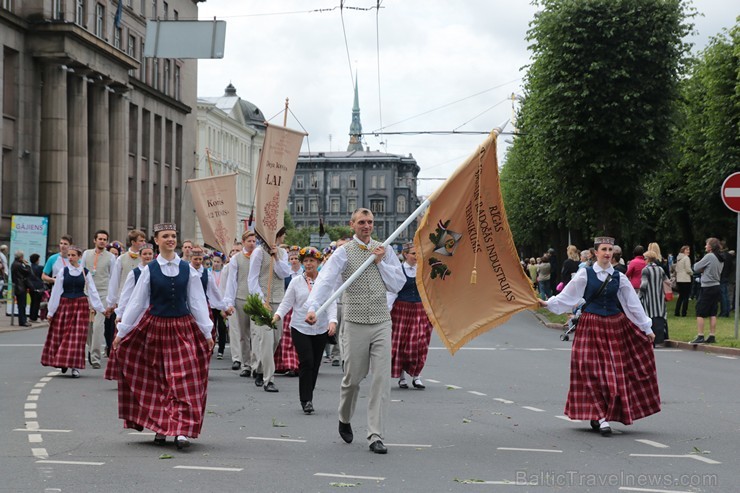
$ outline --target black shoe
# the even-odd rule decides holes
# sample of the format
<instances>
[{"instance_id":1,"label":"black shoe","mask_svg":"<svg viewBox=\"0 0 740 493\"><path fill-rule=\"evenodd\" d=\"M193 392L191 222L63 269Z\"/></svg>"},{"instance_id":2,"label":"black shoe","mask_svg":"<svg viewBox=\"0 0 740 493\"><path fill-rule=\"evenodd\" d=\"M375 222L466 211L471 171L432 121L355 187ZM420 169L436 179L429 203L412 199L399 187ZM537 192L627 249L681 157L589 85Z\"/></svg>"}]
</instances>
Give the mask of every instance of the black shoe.
<instances>
[{"instance_id":1,"label":"black shoe","mask_svg":"<svg viewBox=\"0 0 740 493\"><path fill-rule=\"evenodd\" d=\"M166 444L166 435L156 434L154 440L154 444L161 446Z\"/></svg>"},{"instance_id":2,"label":"black shoe","mask_svg":"<svg viewBox=\"0 0 740 493\"><path fill-rule=\"evenodd\" d=\"M705 340L703 335L698 335L695 339L690 342L690 344L700 344L705 343Z\"/></svg>"},{"instance_id":3,"label":"black shoe","mask_svg":"<svg viewBox=\"0 0 740 493\"><path fill-rule=\"evenodd\" d=\"M598 431L600 427L599 421L597 420L590 420L590 425L593 430Z\"/></svg>"},{"instance_id":4,"label":"black shoe","mask_svg":"<svg viewBox=\"0 0 740 493\"><path fill-rule=\"evenodd\" d=\"M332 364L333 367L339 367L340 365L340 361L338 360L333 360L331 364Z\"/></svg>"},{"instance_id":5,"label":"black shoe","mask_svg":"<svg viewBox=\"0 0 740 493\"><path fill-rule=\"evenodd\" d=\"M386 447L382 442L381 440L376 440L369 445L369 449L373 452L377 454L387 454L388 451Z\"/></svg>"},{"instance_id":6,"label":"black shoe","mask_svg":"<svg viewBox=\"0 0 740 493\"><path fill-rule=\"evenodd\" d=\"M716 343L716 340L714 335L710 335L704 342L707 344Z\"/></svg>"},{"instance_id":7,"label":"black shoe","mask_svg":"<svg viewBox=\"0 0 740 493\"><path fill-rule=\"evenodd\" d=\"M408 389L408 385L405 379L404 378L400 378L402 379L399 379L398 384L399 388L404 389Z\"/></svg>"},{"instance_id":8,"label":"black shoe","mask_svg":"<svg viewBox=\"0 0 740 493\"><path fill-rule=\"evenodd\" d=\"M296 371L290 370L285 373L285 376L290 377L296 377L297 375Z\"/></svg>"},{"instance_id":9,"label":"black shoe","mask_svg":"<svg viewBox=\"0 0 740 493\"><path fill-rule=\"evenodd\" d=\"M60 369L60 370L62 374L67 374L65 373L69 370L68 369L67 367L63 367L61 368Z\"/></svg>"},{"instance_id":10,"label":"black shoe","mask_svg":"<svg viewBox=\"0 0 740 493\"><path fill-rule=\"evenodd\" d=\"M310 414L314 412L314 408L311 401L306 401L308 402L302 403L304 413L306 414Z\"/></svg>"},{"instance_id":11,"label":"black shoe","mask_svg":"<svg viewBox=\"0 0 740 493\"><path fill-rule=\"evenodd\" d=\"M255 379L255 385L258 387L260 387L264 385L263 374L259 373L254 373Z\"/></svg>"},{"instance_id":12,"label":"black shoe","mask_svg":"<svg viewBox=\"0 0 740 493\"><path fill-rule=\"evenodd\" d=\"M241 362L237 361L234 361L232 364L231 369L234 370L239 370L241 367Z\"/></svg>"},{"instance_id":13,"label":"black shoe","mask_svg":"<svg viewBox=\"0 0 740 493\"><path fill-rule=\"evenodd\" d=\"M607 436L611 436L612 434L612 430L608 424L605 426L600 426L599 431L601 435L605 437Z\"/></svg>"},{"instance_id":14,"label":"black shoe","mask_svg":"<svg viewBox=\"0 0 740 493\"><path fill-rule=\"evenodd\" d=\"M417 377L412 380L412 385L417 389L422 389L422 390L426 388L425 386L420 379L420 378Z\"/></svg>"},{"instance_id":15,"label":"black shoe","mask_svg":"<svg viewBox=\"0 0 740 493\"><path fill-rule=\"evenodd\" d=\"M263 387L266 392L273 392L271 393L279 392L279 391L273 382L269 382Z\"/></svg>"},{"instance_id":16,"label":"black shoe","mask_svg":"<svg viewBox=\"0 0 740 493\"><path fill-rule=\"evenodd\" d=\"M245 369L241 371L239 375L241 377L251 377L251 370L249 369Z\"/></svg>"},{"instance_id":17,"label":"black shoe","mask_svg":"<svg viewBox=\"0 0 740 493\"><path fill-rule=\"evenodd\" d=\"M177 436L175 439L175 444L178 450L185 449L183 448L187 448L190 446L190 442L188 438L183 436Z\"/></svg>"},{"instance_id":18,"label":"black shoe","mask_svg":"<svg viewBox=\"0 0 740 493\"><path fill-rule=\"evenodd\" d=\"M351 443L353 440L353 432L350 423L342 423L340 420L338 430L341 438L347 443Z\"/></svg>"}]
</instances>

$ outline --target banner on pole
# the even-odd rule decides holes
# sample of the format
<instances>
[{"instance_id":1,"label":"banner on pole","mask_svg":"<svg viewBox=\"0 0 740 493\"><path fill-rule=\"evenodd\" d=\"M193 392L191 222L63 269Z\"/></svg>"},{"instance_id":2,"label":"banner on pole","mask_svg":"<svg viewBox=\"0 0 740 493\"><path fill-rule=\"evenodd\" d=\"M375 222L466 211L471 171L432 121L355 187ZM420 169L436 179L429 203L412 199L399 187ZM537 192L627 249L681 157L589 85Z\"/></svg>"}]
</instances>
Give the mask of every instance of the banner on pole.
<instances>
[{"instance_id":1,"label":"banner on pole","mask_svg":"<svg viewBox=\"0 0 740 493\"><path fill-rule=\"evenodd\" d=\"M40 256L40 265L44 265L46 261L47 246L49 230L49 216L43 215L11 215L10 248L8 258L8 271L14 259L14 255L16 251L22 251L24 254L24 259L29 262L30 256L35 253ZM7 272L9 286L6 290L6 295L10 302L6 304L6 314L10 315L13 306L12 302L13 296L11 272Z\"/></svg>"},{"instance_id":2,"label":"banner on pole","mask_svg":"<svg viewBox=\"0 0 740 493\"><path fill-rule=\"evenodd\" d=\"M205 243L228 254L236 237L237 227L237 206L236 193L237 173L222 175L205 178L186 180L189 185L196 212Z\"/></svg>"}]
</instances>

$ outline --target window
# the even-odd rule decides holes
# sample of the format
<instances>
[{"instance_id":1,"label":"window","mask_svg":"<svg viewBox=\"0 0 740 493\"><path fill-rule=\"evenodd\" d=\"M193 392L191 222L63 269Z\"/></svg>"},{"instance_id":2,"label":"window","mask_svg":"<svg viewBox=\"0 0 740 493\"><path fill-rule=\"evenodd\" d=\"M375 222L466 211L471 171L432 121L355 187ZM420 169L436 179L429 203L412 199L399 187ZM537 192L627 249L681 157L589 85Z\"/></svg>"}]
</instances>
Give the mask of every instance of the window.
<instances>
[{"instance_id":1,"label":"window","mask_svg":"<svg viewBox=\"0 0 740 493\"><path fill-rule=\"evenodd\" d=\"M314 189L318 189L318 178L317 174L313 173L312 173L310 177L311 188Z\"/></svg>"},{"instance_id":2,"label":"window","mask_svg":"<svg viewBox=\"0 0 740 493\"><path fill-rule=\"evenodd\" d=\"M114 35L113 44L115 48L120 49L121 49L122 28L118 27L114 27Z\"/></svg>"},{"instance_id":3,"label":"window","mask_svg":"<svg viewBox=\"0 0 740 493\"><path fill-rule=\"evenodd\" d=\"M397 198L396 208L396 212L399 213L406 213L406 197L400 194Z\"/></svg>"},{"instance_id":4,"label":"window","mask_svg":"<svg viewBox=\"0 0 740 493\"><path fill-rule=\"evenodd\" d=\"M376 213L384 213L385 211L385 200L383 199L371 199L370 202L370 208L371 212Z\"/></svg>"},{"instance_id":5,"label":"window","mask_svg":"<svg viewBox=\"0 0 740 493\"><path fill-rule=\"evenodd\" d=\"M376 189L378 188L378 176L374 175L371 178L371 187L369 188Z\"/></svg>"},{"instance_id":6,"label":"window","mask_svg":"<svg viewBox=\"0 0 740 493\"><path fill-rule=\"evenodd\" d=\"M339 189L340 187L340 178L339 174L332 174L331 179L331 188L334 189Z\"/></svg>"},{"instance_id":7,"label":"window","mask_svg":"<svg viewBox=\"0 0 740 493\"><path fill-rule=\"evenodd\" d=\"M312 199L309 199L309 213L313 214L317 214L318 212L318 200L314 198L310 198Z\"/></svg>"},{"instance_id":8,"label":"window","mask_svg":"<svg viewBox=\"0 0 740 493\"><path fill-rule=\"evenodd\" d=\"M97 3L96 6L96 16L95 31L95 35L103 39L105 32L104 33L105 24L105 7L101 4Z\"/></svg>"},{"instance_id":9,"label":"window","mask_svg":"<svg viewBox=\"0 0 740 493\"><path fill-rule=\"evenodd\" d=\"M85 4L84 0L76 0L75 15L75 23L79 25L84 27L85 17Z\"/></svg>"},{"instance_id":10,"label":"window","mask_svg":"<svg viewBox=\"0 0 740 493\"><path fill-rule=\"evenodd\" d=\"M13 10L13 4L12 0L2 0L2 8L8 10L12 12Z\"/></svg>"},{"instance_id":11,"label":"window","mask_svg":"<svg viewBox=\"0 0 740 493\"><path fill-rule=\"evenodd\" d=\"M173 10L173 14L174 18L175 21L179 20L179 14L177 10Z\"/></svg>"},{"instance_id":12,"label":"window","mask_svg":"<svg viewBox=\"0 0 740 493\"><path fill-rule=\"evenodd\" d=\"M146 6L147 0L141 0L140 7L142 16L146 17Z\"/></svg>"},{"instance_id":13,"label":"window","mask_svg":"<svg viewBox=\"0 0 740 493\"><path fill-rule=\"evenodd\" d=\"M127 53L128 55L133 58L135 57L136 45L136 40L135 36L131 35L128 36Z\"/></svg>"},{"instance_id":14,"label":"window","mask_svg":"<svg viewBox=\"0 0 740 493\"><path fill-rule=\"evenodd\" d=\"M59 20L63 18L62 4L62 0L53 0L52 5L52 18L56 20Z\"/></svg>"},{"instance_id":15,"label":"window","mask_svg":"<svg viewBox=\"0 0 740 493\"><path fill-rule=\"evenodd\" d=\"M303 190L304 188L304 176L302 175L296 175L296 189L299 190Z\"/></svg>"},{"instance_id":16,"label":"window","mask_svg":"<svg viewBox=\"0 0 740 493\"><path fill-rule=\"evenodd\" d=\"M171 60L167 59L163 61L164 65L163 88L163 92L168 96L170 92L170 61Z\"/></svg>"},{"instance_id":17,"label":"window","mask_svg":"<svg viewBox=\"0 0 740 493\"><path fill-rule=\"evenodd\" d=\"M331 213L336 214L340 213L340 202L339 198L332 198L330 203L330 207Z\"/></svg>"},{"instance_id":18,"label":"window","mask_svg":"<svg viewBox=\"0 0 740 493\"><path fill-rule=\"evenodd\" d=\"M152 68L153 72L152 79L152 86L156 89L160 88L159 87L159 61L156 57L152 61Z\"/></svg>"},{"instance_id":19,"label":"window","mask_svg":"<svg viewBox=\"0 0 740 493\"><path fill-rule=\"evenodd\" d=\"M165 20L168 20L168 16L169 12L168 4L165 0L165 2L163 2L163 16Z\"/></svg>"},{"instance_id":20,"label":"window","mask_svg":"<svg viewBox=\"0 0 740 493\"><path fill-rule=\"evenodd\" d=\"M300 214L304 213L304 199L300 198L302 199L296 199L295 206L295 213Z\"/></svg>"},{"instance_id":21,"label":"window","mask_svg":"<svg viewBox=\"0 0 740 493\"><path fill-rule=\"evenodd\" d=\"M181 96L181 89L180 85L181 81L181 70L180 66L176 64L175 67L175 80L174 95L175 99L180 100Z\"/></svg>"},{"instance_id":22,"label":"window","mask_svg":"<svg viewBox=\"0 0 740 493\"><path fill-rule=\"evenodd\" d=\"M379 181L379 187L377 188L384 189L385 189L385 175L381 175L378 177Z\"/></svg>"},{"instance_id":23,"label":"window","mask_svg":"<svg viewBox=\"0 0 740 493\"><path fill-rule=\"evenodd\" d=\"M355 198L348 198L347 201L347 209L349 213L353 213L357 208L357 199Z\"/></svg>"},{"instance_id":24,"label":"window","mask_svg":"<svg viewBox=\"0 0 740 493\"><path fill-rule=\"evenodd\" d=\"M349 178L348 183L348 187L351 189L356 189L357 187L356 180L356 176L354 175L350 175ZM355 210L353 209L352 209L353 211Z\"/></svg>"},{"instance_id":25,"label":"window","mask_svg":"<svg viewBox=\"0 0 740 493\"><path fill-rule=\"evenodd\" d=\"M157 17L157 0L152 0L151 13L151 17L152 19L156 19Z\"/></svg>"},{"instance_id":26,"label":"window","mask_svg":"<svg viewBox=\"0 0 740 493\"><path fill-rule=\"evenodd\" d=\"M147 60L144 55L145 49L145 43L143 38L141 43L140 70L140 77L143 82L147 83Z\"/></svg>"}]
</instances>

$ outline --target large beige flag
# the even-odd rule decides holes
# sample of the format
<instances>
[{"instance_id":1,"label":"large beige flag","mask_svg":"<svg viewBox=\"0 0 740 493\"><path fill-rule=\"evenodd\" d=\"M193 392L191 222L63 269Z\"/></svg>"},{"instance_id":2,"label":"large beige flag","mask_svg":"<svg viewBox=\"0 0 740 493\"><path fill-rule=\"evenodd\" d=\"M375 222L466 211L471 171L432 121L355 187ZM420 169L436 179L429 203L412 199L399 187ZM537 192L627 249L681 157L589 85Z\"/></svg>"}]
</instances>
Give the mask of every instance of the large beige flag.
<instances>
[{"instance_id":1,"label":"large beige flag","mask_svg":"<svg viewBox=\"0 0 740 493\"><path fill-rule=\"evenodd\" d=\"M222 175L205 178L187 180L191 192L202 233L205 243L226 253L229 252L236 236L238 218L237 217L237 206L236 193L237 173Z\"/></svg>"},{"instance_id":2,"label":"large beige flag","mask_svg":"<svg viewBox=\"0 0 740 493\"><path fill-rule=\"evenodd\" d=\"M431 203L423 218L414 238L418 262L416 282L428 316L449 351L453 354L470 340L504 322L517 312L537 307L537 299L530 281L522 269L508 224L500 191L496 150L496 136L493 132L480 146L429 199Z\"/></svg>"},{"instance_id":3,"label":"large beige flag","mask_svg":"<svg viewBox=\"0 0 740 493\"><path fill-rule=\"evenodd\" d=\"M264 145L260 158L255 199L255 231L259 236L270 244L274 243L276 233L284 225L284 213L298 158L303 139L307 134L283 127L269 124L266 130Z\"/></svg>"}]
</instances>

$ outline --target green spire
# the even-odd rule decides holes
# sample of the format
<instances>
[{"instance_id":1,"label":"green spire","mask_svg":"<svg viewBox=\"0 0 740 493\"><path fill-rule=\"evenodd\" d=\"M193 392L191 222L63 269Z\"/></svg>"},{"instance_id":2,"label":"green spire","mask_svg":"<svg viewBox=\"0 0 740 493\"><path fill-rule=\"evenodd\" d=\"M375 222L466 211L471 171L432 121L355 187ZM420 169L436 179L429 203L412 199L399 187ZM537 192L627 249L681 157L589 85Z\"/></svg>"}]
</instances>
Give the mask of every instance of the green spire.
<instances>
[{"instance_id":1,"label":"green spire","mask_svg":"<svg viewBox=\"0 0 740 493\"><path fill-rule=\"evenodd\" d=\"M350 151L362 151L363 149L361 141L362 131L362 126L360 120L360 112L358 90L358 86L357 75L355 75L354 102L352 112L352 119L349 132L350 138L347 150Z\"/></svg>"}]
</instances>

